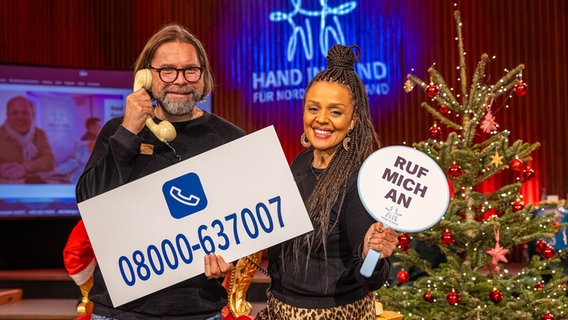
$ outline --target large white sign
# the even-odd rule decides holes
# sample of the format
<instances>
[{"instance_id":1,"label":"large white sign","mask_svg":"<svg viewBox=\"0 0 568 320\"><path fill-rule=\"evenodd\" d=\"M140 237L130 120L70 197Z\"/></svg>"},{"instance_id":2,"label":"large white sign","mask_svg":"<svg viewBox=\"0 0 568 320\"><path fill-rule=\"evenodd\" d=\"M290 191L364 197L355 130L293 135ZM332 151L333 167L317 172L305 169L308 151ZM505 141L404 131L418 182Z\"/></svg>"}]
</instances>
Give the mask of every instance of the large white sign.
<instances>
[{"instance_id":1,"label":"large white sign","mask_svg":"<svg viewBox=\"0 0 568 320\"><path fill-rule=\"evenodd\" d=\"M232 261L305 233L313 229L304 205L273 127L268 127L209 151L80 203L78 205L114 306L118 306L195 276L204 272L204 256L212 251L221 256L227 261Z\"/></svg>"}]
</instances>

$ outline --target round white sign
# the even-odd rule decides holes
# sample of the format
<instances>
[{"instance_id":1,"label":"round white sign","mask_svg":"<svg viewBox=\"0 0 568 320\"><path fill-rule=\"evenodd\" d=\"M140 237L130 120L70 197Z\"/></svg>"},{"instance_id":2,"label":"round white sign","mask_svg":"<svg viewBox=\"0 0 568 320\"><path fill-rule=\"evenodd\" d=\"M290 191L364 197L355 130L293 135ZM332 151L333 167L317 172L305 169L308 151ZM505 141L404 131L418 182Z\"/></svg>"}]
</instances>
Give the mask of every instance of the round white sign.
<instances>
[{"instance_id":1,"label":"round white sign","mask_svg":"<svg viewBox=\"0 0 568 320\"><path fill-rule=\"evenodd\" d=\"M358 192L363 204L368 212L375 220L380 221L386 226L402 232L418 232L429 228L436 224L443 216L448 206L449 200L449 189L447 179L444 173L435 161L424 153L416 149L404 146L388 146L380 149L373 153L364 161L358 176Z\"/></svg>"}]
</instances>

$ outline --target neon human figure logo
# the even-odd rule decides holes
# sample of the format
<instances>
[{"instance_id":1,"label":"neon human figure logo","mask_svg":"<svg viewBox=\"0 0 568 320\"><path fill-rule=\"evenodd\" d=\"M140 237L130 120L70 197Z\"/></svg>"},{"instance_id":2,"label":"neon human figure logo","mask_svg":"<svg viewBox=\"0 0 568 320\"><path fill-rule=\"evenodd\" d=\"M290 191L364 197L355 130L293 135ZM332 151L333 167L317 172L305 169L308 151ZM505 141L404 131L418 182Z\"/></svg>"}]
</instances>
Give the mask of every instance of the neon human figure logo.
<instances>
[{"instance_id":1,"label":"neon human figure logo","mask_svg":"<svg viewBox=\"0 0 568 320\"><path fill-rule=\"evenodd\" d=\"M312 60L314 51L312 32L308 18L304 18L305 29L294 21L295 16L299 14L309 17L320 17L319 45L321 53L325 56L331 43L345 44L345 38L339 20L338 16L347 14L353 11L357 4L355 1L350 1L333 8L328 6L327 0L320 0L321 11L313 11L302 9L302 0L290 0L293 6L293 10L289 13L278 11L270 13L269 19L274 22L287 21L291 26L293 31L288 43L287 57L288 61L292 61L297 49L299 41L301 41L307 60ZM333 25L327 25L327 16L332 15Z\"/></svg>"}]
</instances>

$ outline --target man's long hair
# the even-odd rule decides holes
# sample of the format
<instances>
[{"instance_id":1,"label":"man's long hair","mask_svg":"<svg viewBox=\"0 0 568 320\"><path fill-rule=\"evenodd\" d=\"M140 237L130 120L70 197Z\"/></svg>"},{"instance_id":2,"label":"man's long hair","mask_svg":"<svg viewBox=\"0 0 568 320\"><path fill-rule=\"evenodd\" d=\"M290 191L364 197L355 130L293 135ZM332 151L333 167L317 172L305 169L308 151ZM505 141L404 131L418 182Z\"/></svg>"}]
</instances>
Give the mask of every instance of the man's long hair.
<instances>
[{"instance_id":1,"label":"man's long hair","mask_svg":"<svg viewBox=\"0 0 568 320\"><path fill-rule=\"evenodd\" d=\"M197 37L182 26L177 24L168 24L161 29L150 38L137 59L135 63L134 72L150 67L151 62L154 57L156 52L160 46L166 43L179 41L185 43L187 43L195 47L198 57L200 65L203 70L202 78L204 82L204 88L202 96L198 98L198 102L204 101L209 94L213 91L214 84L212 70L207 54L202 44Z\"/></svg>"}]
</instances>

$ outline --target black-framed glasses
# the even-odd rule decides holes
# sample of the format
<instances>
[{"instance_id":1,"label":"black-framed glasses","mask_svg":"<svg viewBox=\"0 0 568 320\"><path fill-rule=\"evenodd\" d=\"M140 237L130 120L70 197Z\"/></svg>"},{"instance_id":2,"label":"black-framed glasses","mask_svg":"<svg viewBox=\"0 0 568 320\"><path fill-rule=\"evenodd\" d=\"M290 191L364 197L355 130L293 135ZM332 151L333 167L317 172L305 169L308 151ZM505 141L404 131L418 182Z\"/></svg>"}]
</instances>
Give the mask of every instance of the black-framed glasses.
<instances>
[{"instance_id":1,"label":"black-framed glasses","mask_svg":"<svg viewBox=\"0 0 568 320\"><path fill-rule=\"evenodd\" d=\"M194 83L199 81L201 77L203 72L203 68L199 67L191 67L179 69L175 68L169 67L158 68L150 67L150 69L155 70L158 74L160 79L165 83L173 83L178 78L179 72L182 72L184 78L187 82Z\"/></svg>"}]
</instances>

